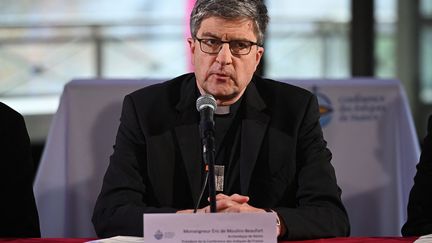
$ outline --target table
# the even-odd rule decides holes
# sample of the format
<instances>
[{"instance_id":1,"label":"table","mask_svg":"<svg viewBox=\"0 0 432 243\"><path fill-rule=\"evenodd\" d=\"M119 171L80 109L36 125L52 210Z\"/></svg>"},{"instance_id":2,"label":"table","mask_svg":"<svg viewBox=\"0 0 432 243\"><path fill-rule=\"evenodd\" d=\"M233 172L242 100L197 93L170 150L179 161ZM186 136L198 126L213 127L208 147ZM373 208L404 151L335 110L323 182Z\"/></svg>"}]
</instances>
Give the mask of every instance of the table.
<instances>
[{"instance_id":1,"label":"table","mask_svg":"<svg viewBox=\"0 0 432 243\"><path fill-rule=\"evenodd\" d=\"M351 236L400 236L400 229L406 218L406 207L415 172L415 166L419 157L419 145L404 89L397 80L364 79L316 80L298 80L288 79L283 81L306 88L317 95L322 112L321 119L324 135L333 154L332 162L336 171L338 182L343 191L342 199L348 211L352 227ZM90 220L96 198L100 190L102 179L108 164L119 121L122 100L124 95L132 91L161 81L144 79L112 79L108 80L74 80L66 85L61 98L60 105L52 123L35 181L34 190L40 218L42 237L96 237Z\"/></svg>"},{"instance_id":2,"label":"table","mask_svg":"<svg viewBox=\"0 0 432 243\"><path fill-rule=\"evenodd\" d=\"M96 239L94 238L10 238L8 239L0 239L0 242L15 243L81 243L85 242Z\"/></svg>"},{"instance_id":3,"label":"table","mask_svg":"<svg viewBox=\"0 0 432 243\"><path fill-rule=\"evenodd\" d=\"M323 239L300 241L279 241L279 243L335 243L333 242L340 243L411 243L415 241L418 237L406 237L408 238L396 237L354 237L352 238L337 238ZM81 243L86 242L90 240L94 240L94 238L30 238L28 239L0 239L0 242L17 243Z\"/></svg>"}]
</instances>

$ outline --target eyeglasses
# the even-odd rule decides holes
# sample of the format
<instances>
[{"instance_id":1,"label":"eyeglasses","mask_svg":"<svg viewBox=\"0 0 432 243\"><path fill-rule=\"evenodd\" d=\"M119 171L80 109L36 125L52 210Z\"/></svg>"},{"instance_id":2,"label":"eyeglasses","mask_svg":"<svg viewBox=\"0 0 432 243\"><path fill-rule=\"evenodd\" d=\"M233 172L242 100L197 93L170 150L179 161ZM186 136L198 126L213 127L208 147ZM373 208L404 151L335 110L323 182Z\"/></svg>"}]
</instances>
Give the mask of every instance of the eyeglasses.
<instances>
[{"instance_id":1,"label":"eyeglasses","mask_svg":"<svg viewBox=\"0 0 432 243\"><path fill-rule=\"evenodd\" d=\"M209 54L218 54L222 48L222 44L228 43L229 47L230 50L233 55L246 55L250 53L252 46L256 45L260 46L258 43L250 41L242 40L223 41L218 39L210 38L205 38L201 39L195 36L195 38L200 44L200 48L202 52Z\"/></svg>"}]
</instances>

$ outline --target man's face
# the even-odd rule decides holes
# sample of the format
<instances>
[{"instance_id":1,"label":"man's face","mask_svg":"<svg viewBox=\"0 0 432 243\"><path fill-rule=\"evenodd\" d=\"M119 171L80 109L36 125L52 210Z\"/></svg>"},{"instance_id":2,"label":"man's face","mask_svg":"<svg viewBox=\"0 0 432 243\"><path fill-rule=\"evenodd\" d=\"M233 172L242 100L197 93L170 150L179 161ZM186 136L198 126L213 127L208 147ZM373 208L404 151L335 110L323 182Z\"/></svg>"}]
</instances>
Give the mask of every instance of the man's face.
<instances>
[{"instance_id":1,"label":"man's face","mask_svg":"<svg viewBox=\"0 0 432 243\"><path fill-rule=\"evenodd\" d=\"M242 96L254 73L264 52L264 48L252 45L250 53L246 55L232 55L228 44L223 44L219 53L215 54L208 54L201 51L199 41L191 38L188 41L191 49L192 57L192 63L195 67L196 82L201 93L206 93L211 94L216 98L218 105L229 105L235 102ZM203 20L196 36L199 39L212 39L225 41L242 40L257 42L257 38L253 30L253 22L247 19L237 20L228 20L216 17L210 17Z\"/></svg>"}]
</instances>

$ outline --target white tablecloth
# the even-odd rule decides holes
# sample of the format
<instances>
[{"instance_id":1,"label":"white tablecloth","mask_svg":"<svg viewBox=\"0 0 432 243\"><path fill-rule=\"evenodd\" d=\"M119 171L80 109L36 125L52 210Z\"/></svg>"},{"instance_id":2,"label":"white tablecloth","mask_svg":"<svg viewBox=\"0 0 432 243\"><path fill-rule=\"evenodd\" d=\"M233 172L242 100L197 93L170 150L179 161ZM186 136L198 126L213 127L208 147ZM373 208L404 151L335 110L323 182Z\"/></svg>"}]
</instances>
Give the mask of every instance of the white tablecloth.
<instances>
[{"instance_id":1,"label":"white tablecloth","mask_svg":"<svg viewBox=\"0 0 432 243\"><path fill-rule=\"evenodd\" d=\"M349 214L353 236L386 236L399 235L401 225L405 222L407 201L419 155L419 148L411 114L404 91L399 82L392 80L360 79L350 80L285 80L285 81L308 89L316 94L322 107L322 121L325 137L333 154L332 162L335 167L339 184L343 191L342 197ZM155 80L76 80L68 83L65 87L58 110L54 117L35 182L34 188L43 237L94 237L95 233L91 221L91 217L94 204L101 187L102 179L108 164L119 122L122 101L125 94L137 89L159 81Z\"/></svg>"}]
</instances>

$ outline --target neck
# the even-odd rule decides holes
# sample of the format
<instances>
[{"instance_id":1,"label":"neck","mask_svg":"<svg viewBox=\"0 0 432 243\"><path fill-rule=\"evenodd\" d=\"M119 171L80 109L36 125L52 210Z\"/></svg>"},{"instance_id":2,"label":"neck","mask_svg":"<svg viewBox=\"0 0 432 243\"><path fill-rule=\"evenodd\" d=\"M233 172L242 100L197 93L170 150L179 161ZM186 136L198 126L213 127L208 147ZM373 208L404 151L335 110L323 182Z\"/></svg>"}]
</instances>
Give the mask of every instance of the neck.
<instances>
[{"instance_id":1,"label":"neck","mask_svg":"<svg viewBox=\"0 0 432 243\"><path fill-rule=\"evenodd\" d=\"M225 115L230 113L230 106L217 106L215 113L215 114L220 115Z\"/></svg>"}]
</instances>

